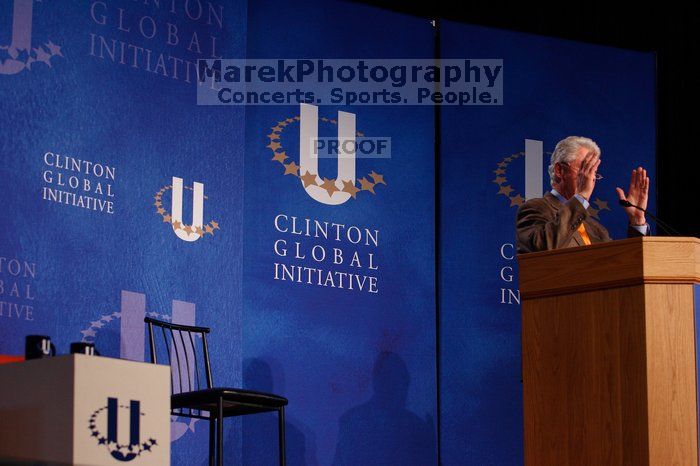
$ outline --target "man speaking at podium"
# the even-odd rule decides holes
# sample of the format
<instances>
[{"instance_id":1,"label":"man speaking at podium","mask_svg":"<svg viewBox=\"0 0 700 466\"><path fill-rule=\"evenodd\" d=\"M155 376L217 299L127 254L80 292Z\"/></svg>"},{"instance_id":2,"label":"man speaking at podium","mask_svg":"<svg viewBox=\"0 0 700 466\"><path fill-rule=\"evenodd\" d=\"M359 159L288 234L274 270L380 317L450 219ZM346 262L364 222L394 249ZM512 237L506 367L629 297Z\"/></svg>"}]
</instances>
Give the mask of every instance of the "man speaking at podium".
<instances>
[{"instance_id":1,"label":"man speaking at podium","mask_svg":"<svg viewBox=\"0 0 700 466\"><path fill-rule=\"evenodd\" d=\"M551 157L549 171L552 190L541 198L531 199L522 204L518 210L516 223L517 235L517 250L518 254L587 245L611 240L607 230L588 213L589 203L597 180L603 178L596 172L600 164L601 151L594 141L586 137L569 136L558 143ZM647 208L649 181L646 170L640 167L632 171L629 189L627 195L620 187L616 188L619 198L643 209ZM646 223L644 211L631 206L625 208L629 220L628 237L649 235L649 227Z\"/></svg>"}]
</instances>

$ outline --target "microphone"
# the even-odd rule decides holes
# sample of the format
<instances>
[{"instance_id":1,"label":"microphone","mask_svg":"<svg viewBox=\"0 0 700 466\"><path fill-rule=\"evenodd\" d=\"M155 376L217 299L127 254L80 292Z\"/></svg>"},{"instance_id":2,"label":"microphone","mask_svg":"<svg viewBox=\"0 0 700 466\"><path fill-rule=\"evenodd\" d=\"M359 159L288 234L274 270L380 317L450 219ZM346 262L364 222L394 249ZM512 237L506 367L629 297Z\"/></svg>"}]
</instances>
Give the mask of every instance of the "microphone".
<instances>
[{"instance_id":1,"label":"microphone","mask_svg":"<svg viewBox=\"0 0 700 466\"><path fill-rule=\"evenodd\" d=\"M677 231L657 217L649 212L647 210L635 205L624 199L619 199L619 204L624 207L632 207L636 209L640 210L651 217L651 219L655 221L659 227L660 227L669 234L677 236L684 236Z\"/></svg>"}]
</instances>

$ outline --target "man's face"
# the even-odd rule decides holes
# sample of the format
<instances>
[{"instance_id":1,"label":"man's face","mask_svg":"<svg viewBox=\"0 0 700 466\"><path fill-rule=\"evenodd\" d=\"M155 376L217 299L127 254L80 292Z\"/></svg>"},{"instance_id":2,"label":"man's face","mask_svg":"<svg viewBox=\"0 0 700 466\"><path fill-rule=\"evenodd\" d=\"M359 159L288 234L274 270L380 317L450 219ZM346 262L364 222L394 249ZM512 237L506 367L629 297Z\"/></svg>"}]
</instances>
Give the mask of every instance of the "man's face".
<instances>
[{"instance_id":1,"label":"man's face","mask_svg":"<svg viewBox=\"0 0 700 466\"><path fill-rule=\"evenodd\" d=\"M579 147L576 159L571 162L565 163L557 163L555 166L555 173L561 181L555 187L560 194L567 199L570 199L575 193L579 169L584 158L590 151L590 149L583 147Z\"/></svg>"}]
</instances>

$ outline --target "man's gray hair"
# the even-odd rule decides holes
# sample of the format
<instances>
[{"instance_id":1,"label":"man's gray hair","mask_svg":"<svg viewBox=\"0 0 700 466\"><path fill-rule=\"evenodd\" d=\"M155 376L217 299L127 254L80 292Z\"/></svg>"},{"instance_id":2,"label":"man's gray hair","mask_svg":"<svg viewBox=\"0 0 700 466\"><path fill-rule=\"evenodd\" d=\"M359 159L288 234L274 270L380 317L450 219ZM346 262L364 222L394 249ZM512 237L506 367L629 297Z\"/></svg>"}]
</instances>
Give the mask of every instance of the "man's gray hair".
<instances>
[{"instance_id":1,"label":"man's gray hair","mask_svg":"<svg viewBox=\"0 0 700 466\"><path fill-rule=\"evenodd\" d=\"M594 152L599 157L601 153L599 146L592 139L578 136L570 136L558 142L553 153L552 153L548 170L550 178L550 183L553 187L555 180L555 173L554 168L556 163L570 163L576 159L579 148L584 147Z\"/></svg>"}]
</instances>

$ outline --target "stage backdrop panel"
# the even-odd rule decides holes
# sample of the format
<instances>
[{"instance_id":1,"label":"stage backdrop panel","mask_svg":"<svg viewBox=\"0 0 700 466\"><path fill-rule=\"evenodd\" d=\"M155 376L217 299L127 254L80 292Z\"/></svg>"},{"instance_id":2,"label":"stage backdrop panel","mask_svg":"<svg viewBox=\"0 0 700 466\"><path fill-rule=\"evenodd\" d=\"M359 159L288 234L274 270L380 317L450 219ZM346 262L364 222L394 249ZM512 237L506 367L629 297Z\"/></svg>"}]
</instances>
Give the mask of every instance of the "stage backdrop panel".
<instances>
[{"instance_id":1,"label":"stage backdrop panel","mask_svg":"<svg viewBox=\"0 0 700 466\"><path fill-rule=\"evenodd\" d=\"M437 459L435 276L434 116L432 107L343 106L197 107L194 62L205 58L432 58L434 27L427 21L353 3L310 1L301 5L276 1L89 1L65 3L16 0L0 4L0 89L4 131L0 147L0 194L2 201L0 248L0 354L22 354L26 334L49 334L63 354L71 341L93 341L104 355L145 359L144 315L210 326L215 383L277 392L289 397L287 452L290 464L435 464ZM440 235L442 455L444 464L516 464L522 460L519 309L513 242L515 209L528 193L546 188L525 174L525 161L545 160L558 139L573 133L596 138L603 150L602 180L593 195L595 212L617 238L624 236L625 218L615 203L614 186L626 186L631 168L644 163L653 175L654 139L653 58L648 55L445 22L442 31L442 55L451 58L504 58L504 106L442 108ZM392 138L391 159L356 159L355 196L335 206L323 201L328 192L299 177L301 119L318 126L320 135L334 137L354 119L356 134ZM275 464L276 422L272 414L227 423L227 454L232 463ZM206 458L207 426L202 421L172 419L173 464L192 464L192 458ZM337 159L320 159L319 177L336 178Z\"/></svg>"},{"instance_id":2,"label":"stage backdrop panel","mask_svg":"<svg viewBox=\"0 0 700 466\"><path fill-rule=\"evenodd\" d=\"M196 106L195 60L213 56L242 57L245 52L246 2L116 1L44 2L17 0L0 4L0 89L3 124L0 172L2 205L0 247L0 354L23 354L25 334L50 334L60 353L67 353L72 341L93 341L103 355L144 360L144 314L169 320L212 326L212 363L218 385L241 384L241 280L244 108L200 107ZM172 423L173 464L192 464L191 458L207 458L207 423L175 418Z\"/></svg>"},{"instance_id":3,"label":"stage backdrop panel","mask_svg":"<svg viewBox=\"0 0 700 466\"><path fill-rule=\"evenodd\" d=\"M529 191L535 197L550 187L546 170L551 152L558 141L571 134L594 138L602 149L600 172L606 177L596 185L591 204L596 214L614 238L625 238L627 218L617 203L616 185L627 189L631 170L643 164L654 180L655 134L654 55L453 23L444 21L441 30L441 53L444 58L500 58L504 60L504 100L502 106L480 107L445 107L441 109L439 280L440 306L441 455L444 465L472 464L507 465L522 463L522 400L519 296L515 254L515 213ZM525 163L532 163L534 168L526 178ZM653 212L655 191L652 187L650 208Z\"/></svg>"},{"instance_id":4,"label":"stage backdrop panel","mask_svg":"<svg viewBox=\"0 0 700 466\"><path fill-rule=\"evenodd\" d=\"M248 107L246 117L244 300L243 337L244 377L247 387L281 392L289 398L287 439L289 464L355 465L436 464L436 408L434 256L434 132L432 107L382 106L293 106ZM282 1L258 1L249 3L248 56L259 58L430 58L433 54L433 29L429 21L347 2L304 2L304 7ZM310 185L308 194L295 166L300 164L299 136L301 123L317 124L320 137L336 137L344 119L354 117L358 134L391 138L391 159L356 159L356 189L366 188L337 206L325 203L327 191ZM243 419L243 464L273 464L276 451L274 417L257 416ZM319 160L319 177L338 178L337 158ZM308 268L322 270L321 286L316 271L308 284ZM316 223L329 230L327 240L317 231ZM336 272L354 274L341 284ZM301 284L296 278L301 267Z\"/></svg>"}]
</instances>

